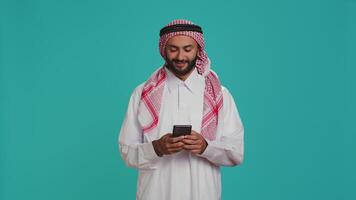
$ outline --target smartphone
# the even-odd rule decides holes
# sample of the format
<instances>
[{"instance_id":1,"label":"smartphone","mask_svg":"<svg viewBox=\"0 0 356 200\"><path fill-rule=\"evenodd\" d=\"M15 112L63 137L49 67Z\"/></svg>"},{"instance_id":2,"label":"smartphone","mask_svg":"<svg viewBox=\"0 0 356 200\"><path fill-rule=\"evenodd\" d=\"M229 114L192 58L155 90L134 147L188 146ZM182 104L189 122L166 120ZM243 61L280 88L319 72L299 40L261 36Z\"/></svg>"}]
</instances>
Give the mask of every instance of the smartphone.
<instances>
[{"instance_id":1,"label":"smartphone","mask_svg":"<svg viewBox=\"0 0 356 200\"><path fill-rule=\"evenodd\" d=\"M173 128L173 137L178 137L184 135L190 135L191 133L192 126L190 125L174 125Z\"/></svg>"}]
</instances>

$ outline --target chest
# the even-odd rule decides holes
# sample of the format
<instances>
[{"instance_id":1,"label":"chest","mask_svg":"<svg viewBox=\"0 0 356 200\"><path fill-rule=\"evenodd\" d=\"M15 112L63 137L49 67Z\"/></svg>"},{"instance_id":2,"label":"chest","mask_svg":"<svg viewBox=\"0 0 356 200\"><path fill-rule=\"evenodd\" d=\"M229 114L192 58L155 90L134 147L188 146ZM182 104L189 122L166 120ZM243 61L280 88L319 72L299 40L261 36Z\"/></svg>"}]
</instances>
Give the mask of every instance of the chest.
<instances>
[{"instance_id":1,"label":"chest","mask_svg":"<svg viewBox=\"0 0 356 200\"><path fill-rule=\"evenodd\" d=\"M155 140L168 133L172 133L173 125L192 125L192 131L200 132L201 128L201 124L203 112L203 108L204 90L198 91L192 91L187 87L183 85L179 85L176 89L170 90L166 87L164 88L159 116L159 122L157 128L157 133L150 136L150 140Z\"/></svg>"}]
</instances>

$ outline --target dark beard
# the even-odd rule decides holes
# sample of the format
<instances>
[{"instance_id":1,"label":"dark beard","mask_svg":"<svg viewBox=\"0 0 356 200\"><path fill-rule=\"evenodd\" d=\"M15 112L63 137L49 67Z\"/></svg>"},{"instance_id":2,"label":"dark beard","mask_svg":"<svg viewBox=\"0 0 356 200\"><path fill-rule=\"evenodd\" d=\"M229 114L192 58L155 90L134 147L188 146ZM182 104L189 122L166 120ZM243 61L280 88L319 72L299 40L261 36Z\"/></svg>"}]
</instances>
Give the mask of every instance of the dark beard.
<instances>
[{"instance_id":1,"label":"dark beard","mask_svg":"<svg viewBox=\"0 0 356 200\"><path fill-rule=\"evenodd\" d=\"M182 70L174 65L174 62L179 61L175 59L169 60L170 59L165 59L166 61L166 67L172 72L176 75L179 76L183 76L191 72L195 67L196 62L197 58L196 56L193 61L184 61L189 64L188 65L185 69Z\"/></svg>"}]
</instances>

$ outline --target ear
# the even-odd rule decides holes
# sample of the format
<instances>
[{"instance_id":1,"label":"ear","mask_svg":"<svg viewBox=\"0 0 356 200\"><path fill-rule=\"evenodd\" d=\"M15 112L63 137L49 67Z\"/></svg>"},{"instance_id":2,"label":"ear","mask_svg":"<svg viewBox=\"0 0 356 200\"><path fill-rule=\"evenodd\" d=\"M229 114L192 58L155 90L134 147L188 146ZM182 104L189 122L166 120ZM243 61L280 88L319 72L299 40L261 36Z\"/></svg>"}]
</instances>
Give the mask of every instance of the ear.
<instances>
[{"instance_id":1,"label":"ear","mask_svg":"<svg viewBox=\"0 0 356 200\"><path fill-rule=\"evenodd\" d=\"M167 58L167 46L165 46L163 50L164 54L164 58Z\"/></svg>"},{"instance_id":2,"label":"ear","mask_svg":"<svg viewBox=\"0 0 356 200\"><path fill-rule=\"evenodd\" d=\"M198 49L196 55L197 56L199 56L201 51L200 45L199 47L198 45Z\"/></svg>"},{"instance_id":3,"label":"ear","mask_svg":"<svg viewBox=\"0 0 356 200\"><path fill-rule=\"evenodd\" d=\"M164 59L166 63L168 59L166 49L164 49L164 55L163 59Z\"/></svg>"}]
</instances>

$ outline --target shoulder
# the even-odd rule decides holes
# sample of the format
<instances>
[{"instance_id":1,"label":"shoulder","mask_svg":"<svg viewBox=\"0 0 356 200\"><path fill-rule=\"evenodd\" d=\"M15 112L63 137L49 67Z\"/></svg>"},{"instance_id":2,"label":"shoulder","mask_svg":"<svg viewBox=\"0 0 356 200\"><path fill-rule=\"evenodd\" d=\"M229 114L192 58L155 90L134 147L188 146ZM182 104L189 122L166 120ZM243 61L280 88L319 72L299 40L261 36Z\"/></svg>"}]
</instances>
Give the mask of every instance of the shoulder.
<instances>
[{"instance_id":1,"label":"shoulder","mask_svg":"<svg viewBox=\"0 0 356 200\"><path fill-rule=\"evenodd\" d=\"M136 88L132 91L130 99L130 104L135 107L136 109L139 103L141 98L141 94L144 86L144 83L142 83L135 87Z\"/></svg>"},{"instance_id":2,"label":"shoulder","mask_svg":"<svg viewBox=\"0 0 356 200\"><path fill-rule=\"evenodd\" d=\"M232 96L230 92L226 87L221 85L221 90L223 94L223 98L232 98Z\"/></svg>"},{"instance_id":3,"label":"shoulder","mask_svg":"<svg viewBox=\"0 0 356 200\"><path fill-rule=\"evenodd\" d=\"M226 87L222 86L221 85L222 89L223 99L223 106L225 111L226 109L226 111L236 106L234 99L232 95L228 89Z\"/></svg>"},{"instance_id":4,"label":"shoulder","mask_svg":"<svg viewBox=\"0 0 356 200\"><path fill-rule=\"evenodd\" d=\"M133 91L132 94L133 95L135 96L138 95L140 96L144 87L145 83L144 81L143 83L142 83L137 86L136 87Z\"/></svg>"},{"instance_id":5,"label":"shoulder","mask_svg":"<svg viewBox=\"0 0 356 200\"><path fill-rule=\"evenodd\" d=\"M148 79L137 86L136 87L133 91L132 94L134 96L138 96L140 97L142 93L144 87L147 81L148 81L153 77L161 70L162 70L162 67L157 68L153 73L152 73Z\"/></svg>"}]
</instances>

